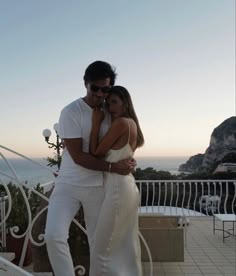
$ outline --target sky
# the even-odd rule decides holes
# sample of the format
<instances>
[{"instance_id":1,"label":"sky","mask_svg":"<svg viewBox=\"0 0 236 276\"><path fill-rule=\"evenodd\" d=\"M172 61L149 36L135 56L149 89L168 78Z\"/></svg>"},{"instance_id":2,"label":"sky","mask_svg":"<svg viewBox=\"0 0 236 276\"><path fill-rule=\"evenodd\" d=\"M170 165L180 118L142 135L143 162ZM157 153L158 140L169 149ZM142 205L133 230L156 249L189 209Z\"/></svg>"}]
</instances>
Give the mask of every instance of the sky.
<instances>
[{"instance_id":1,"label":"sky","mask_svg":"<svg viewBox=\"0 0 236 276\"><path fill-rule=\"evenodd\" d=\"M125 86L130 93L145 137L145 146L135 152L137 156L191 156L198 153L204 153L209 144L212 131L227 118L235 115L235 0L92 0L39 0L0 0L0 121L0 144L10 148L30 157L45 157L53 154L47 146L42 135L43 129L48 128L52 130L59 117L62 108L75 99L85 96L86 92L83 82L84 71L89 64L96 60L105 60L114 66L118 75L116 84ZM54 132L50 141L55 142ZM11 155L0 149L7 157Z\"/></svg>"}]
</instances>

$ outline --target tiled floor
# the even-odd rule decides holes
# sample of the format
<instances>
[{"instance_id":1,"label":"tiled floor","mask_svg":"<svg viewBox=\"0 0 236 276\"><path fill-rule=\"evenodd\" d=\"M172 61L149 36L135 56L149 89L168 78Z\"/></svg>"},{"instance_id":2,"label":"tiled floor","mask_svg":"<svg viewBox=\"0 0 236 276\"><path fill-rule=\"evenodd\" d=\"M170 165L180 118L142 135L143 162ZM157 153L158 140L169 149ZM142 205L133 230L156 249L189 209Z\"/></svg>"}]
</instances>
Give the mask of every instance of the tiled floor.
<instances>
[{"instance_id":1,"label":"tiled floor","mask_svg":"<svg viewBox=\"0 0 236 276\"><path fill-rule=\"evenodd\" d=\"M212 217L191 217L189 224L186 228L185 255L184 262L155 262L153 265L153 276L186 276L198 276L202 275L217 276L221 275L228 276L236 276L236 238L233 237L227 238L223 244L222 237L222 232L216 231L215 236L213 233L213 224ZM150 276L149 269L149 263L143 263L143 276ZM222 223L216 220L216 228L222 228ZM28 269L32 271L31 265Z\"/></svg>"},{"instance_id":2,"label":"tiled floor","mask_svg":"<svg viewBox=\"0 0 236 276\"><path fill-rule=\"evenodd\" d=\"M189 275L193 276L208 275L215 275L236 276L236 238L232 237L225 239L225 242L222 241L222 232L216 231L215 236L213 233L213 226L212 217L200 218L192 217L189 224L186 228L187 230L185 245L185 262L159 262L153 264L153 276L161 276L163 275L168 276ZM143 276L149 276L149 263L143 263ZM222 222L216 221L216 228L222 228Z\"/></svg>"}]
</instances>

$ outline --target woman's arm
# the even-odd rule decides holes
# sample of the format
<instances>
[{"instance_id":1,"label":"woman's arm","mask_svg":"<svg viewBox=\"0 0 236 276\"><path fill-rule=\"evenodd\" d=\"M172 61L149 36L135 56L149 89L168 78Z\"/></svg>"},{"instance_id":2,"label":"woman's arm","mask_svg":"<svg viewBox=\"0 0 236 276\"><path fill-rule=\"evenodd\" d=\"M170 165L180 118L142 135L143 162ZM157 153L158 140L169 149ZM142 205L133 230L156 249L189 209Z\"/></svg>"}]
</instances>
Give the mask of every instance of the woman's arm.
<instances>
[{"instance_id":1,"label":"woman's arm","mask_svg":"<svg viewBox=\"0 0 236 276\"><path fill-rule=\"evenodd\" d=\"M93 155L95 155L96 151L99 141L99 135L101 124L104 118L104 112L99 109L95 108L93 111L92 120L92 127L90 135L89 152Z\"/></svg>"},{"instance_id":2,"label":"woman's arm","mask_svg":"<svg viewBox=\"0 0 236 276\"><path fill-rule=\"evenodd\" d=\"M127 123L124 118L119 118L113 121L111 126L107 133L102 139L99 143L99 132L102 120L99 117L99 113L100 111L95 110L93 114L92 131L91 129L90 140L90 153L96 156L101 157L105 155L108 151L110 149L111 149L115 142L123 135L126 130L127 132Z\"/></svg>"}]
</instances>

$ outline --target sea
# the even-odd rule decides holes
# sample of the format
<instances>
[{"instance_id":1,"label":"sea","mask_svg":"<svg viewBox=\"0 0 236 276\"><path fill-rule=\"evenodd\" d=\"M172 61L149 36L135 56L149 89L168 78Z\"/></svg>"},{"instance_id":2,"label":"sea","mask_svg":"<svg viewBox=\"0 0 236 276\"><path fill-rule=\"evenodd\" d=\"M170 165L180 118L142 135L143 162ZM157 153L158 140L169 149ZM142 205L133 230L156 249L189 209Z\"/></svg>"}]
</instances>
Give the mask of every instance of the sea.
<instances>
[{"instance_id":1,"label":"sea","mask_svg":"<svg viewBox=\"0 0 236 276\"><path fill-rule=\"evenodd\" d=\"M36 158L32 159L35 163L21 158L13 159L8 159L9 165L2 159L0 159L0 184L4 182L4 183L15 182L11 178L15 178L15 174L18 177L19 181L31 186L37 185L38 183L43 184L54 181L53 171L57 171L57 167L53 167L51 168L47 166L47 160L42 158ZM178 170L179 166L187 161L189 157L184 156L180 157L136 157L137 164L137 168L146 169L144 168L151 167L157 171L161 170L168 171L172 174L179 174Z\"/></svg>"}]
</instances>

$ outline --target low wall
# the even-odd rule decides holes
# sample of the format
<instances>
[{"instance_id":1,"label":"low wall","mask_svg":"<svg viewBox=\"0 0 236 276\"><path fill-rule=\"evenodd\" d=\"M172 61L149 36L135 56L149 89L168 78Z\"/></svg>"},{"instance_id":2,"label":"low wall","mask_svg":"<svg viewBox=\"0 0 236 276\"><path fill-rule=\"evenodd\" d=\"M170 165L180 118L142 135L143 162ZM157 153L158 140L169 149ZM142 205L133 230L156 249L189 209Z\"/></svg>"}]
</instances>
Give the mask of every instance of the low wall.
<instances>
[{"instance_id":1,"label":"low wall","mask_svg":"<svg viewBox=\"0 0 236 276\"><path fill-rule=\"evenodd\" d=\"M162 216L144 215L139 216L139 225L140 231L146 241L151 253L153 262L159 262L157 261L167 262L180 262L184 261L184 230L182 227L178 227L178 223L180 218L179 216ZM149 261L148 255L145 248L141 242L142 261Z\"/></svg>"}]
</instances>

